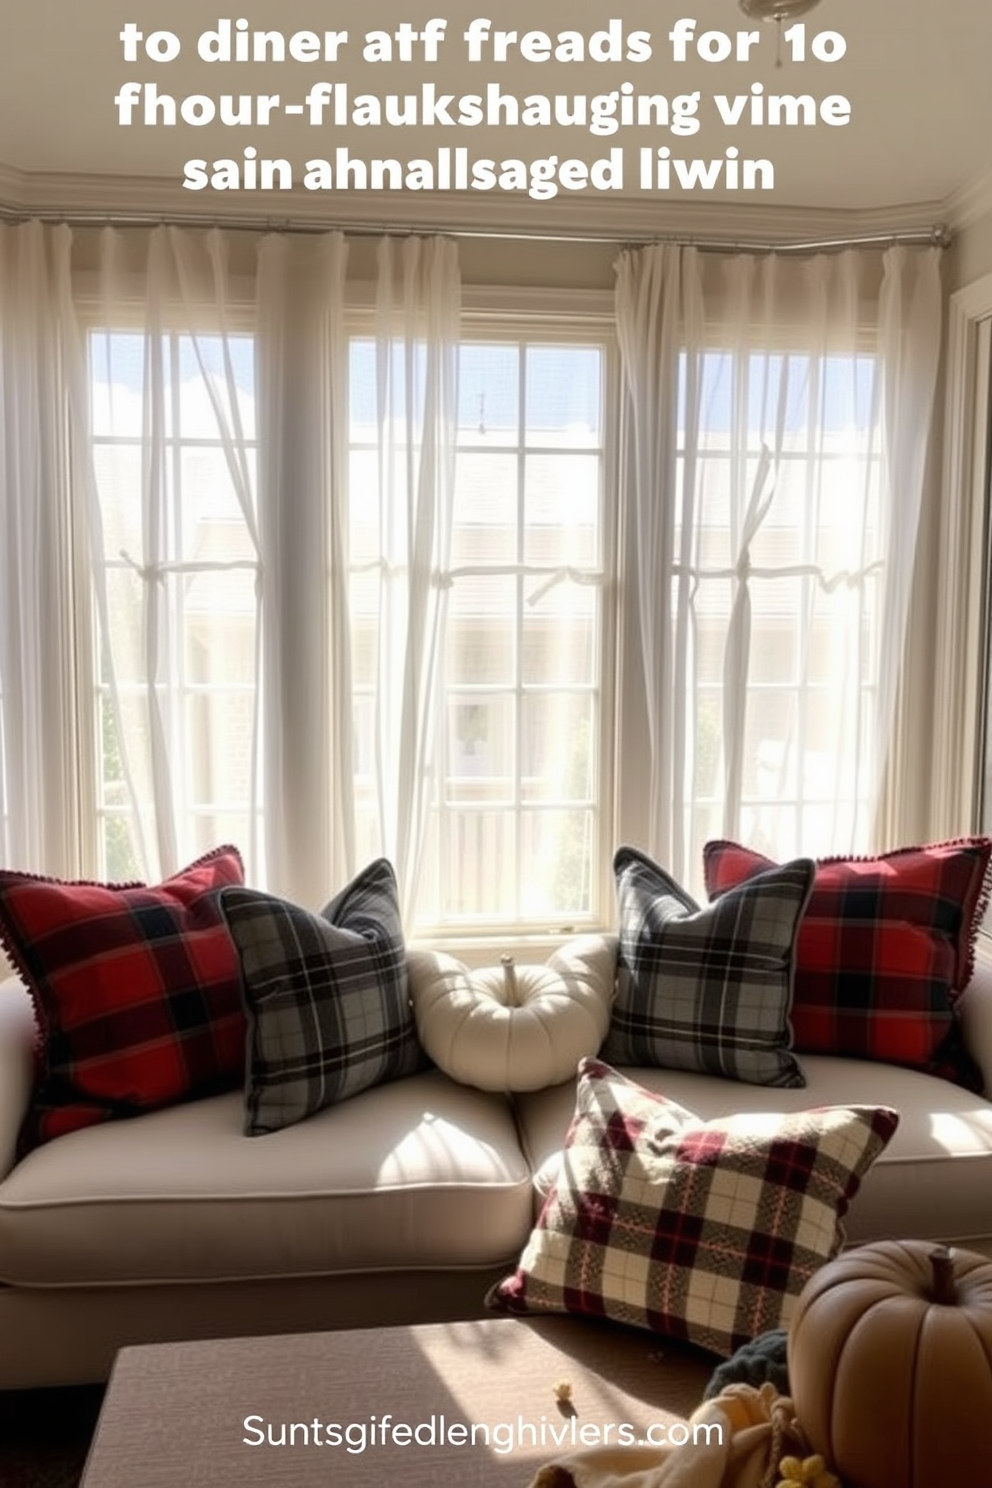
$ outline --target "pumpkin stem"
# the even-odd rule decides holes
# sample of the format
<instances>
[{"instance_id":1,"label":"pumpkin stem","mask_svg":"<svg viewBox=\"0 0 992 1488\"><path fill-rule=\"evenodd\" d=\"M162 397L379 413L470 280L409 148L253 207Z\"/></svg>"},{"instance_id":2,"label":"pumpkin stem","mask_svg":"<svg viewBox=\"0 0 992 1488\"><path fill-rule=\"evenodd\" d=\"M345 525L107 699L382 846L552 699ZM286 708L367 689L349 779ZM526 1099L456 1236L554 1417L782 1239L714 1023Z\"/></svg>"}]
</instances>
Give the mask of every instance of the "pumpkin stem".
<instances>
[{"instance_id":1,"label":"pumpkin stem","mask_svg":"<svg viewBox=\"0 0 992 1488\"><path fill-rule=\"evenodd\" d=\"M929 1255L932 1271L931 1289L933 1300L940 1305L953 1305L957 1300L957 1296L954 1275L954 1265L951 1253L946 1246L937 1246L930 1250Z\"/></svg>"},{"instance_id":2,"label":"pumpkin stem","mask_svg":"<svg viewBox=\"0 0 992 1488\"><path fill-rule=\"evenodd\" d=\"M517 976L513 956L505 953L501 958L508 1001L510 1006L518 1006L519 1002Z\"/></svg>"}]
</instances>

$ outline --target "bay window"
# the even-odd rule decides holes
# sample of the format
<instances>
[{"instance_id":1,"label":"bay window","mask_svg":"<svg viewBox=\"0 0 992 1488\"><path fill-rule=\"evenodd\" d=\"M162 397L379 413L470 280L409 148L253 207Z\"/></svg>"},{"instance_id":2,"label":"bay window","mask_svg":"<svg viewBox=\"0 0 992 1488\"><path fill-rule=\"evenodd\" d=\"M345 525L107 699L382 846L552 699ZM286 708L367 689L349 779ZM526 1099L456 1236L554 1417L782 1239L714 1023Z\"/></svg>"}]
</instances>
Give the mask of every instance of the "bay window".
<instances>
[{"instance_id":1,"label":"bay window","mask_svg":"<svg viewBox=\"0 0 992 1488\"><path fill-rule=\"evenodd\" d=\"M39 384L50 374L64 417L42 436L60 449L45 495L64 515L44 530L58 560L37 567L38 543L10 520L18 456L37 434L29 419L11 416L0 485L10 572L66 573L43 663L69 652L72 665L19 671L20 607L0 595L0 794L7 861L38 871L116 878L159 877L225 839L243 850L249 881L316 907L374 855L396 862L408 932L440 938L549 936L612 923L611 852L622 840L645 849L697 891L705 840L736 835L773 857L870 849L900 811L887 763L907 721L900 683L940 314L936 253L821 256L804 262L657 247L620 255L615 312L558 311L462 309L456 245L444 239L381 240L368 304L355 302L342 236L269 235L252 247L223 234L160 228L123 252L119 229L96 245L96 278L75 271L71 237L31 224L30 243L48 262L49 339L34 350ZM0 393L25 359L11 327L31 291L22 256L0 256ZM60 790L45 799L54 756ZM46 748L24 749L31 728Z\"/></svg>"}]
</instances>

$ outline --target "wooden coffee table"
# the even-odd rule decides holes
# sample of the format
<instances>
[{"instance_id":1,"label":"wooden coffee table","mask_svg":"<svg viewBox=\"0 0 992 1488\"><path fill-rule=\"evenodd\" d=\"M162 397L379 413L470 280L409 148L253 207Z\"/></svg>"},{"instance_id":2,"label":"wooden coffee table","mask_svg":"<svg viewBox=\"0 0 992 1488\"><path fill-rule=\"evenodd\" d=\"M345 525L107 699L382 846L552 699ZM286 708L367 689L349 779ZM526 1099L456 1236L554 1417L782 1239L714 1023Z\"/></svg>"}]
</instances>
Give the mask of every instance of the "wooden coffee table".
<instances>
[{"instance_id":1,"label":"wooden coffee table","mask_svg":"<svg viewBox=\"0 0 992 1488\"><path fill-rule=\"evenodd\" d=\"M706 1356L650 1335L573 1318L499 1319L427 1326L165 1344L124 1348L116 1361L81 1488L308 1488L340 1482L351 1488L456 1484L461 1488L525 1488L539 1466L556 1456L602 1442L608 1425L614 1442L623 1422L639 1437L651 1425L684 1420L698 1404L714 1362ZM269 1432L279 1441L284 1426L296 1444L268 1445ZM570 1402L558 1402L556 1385L570 1385Z\"/></svg>"}]
</instances>

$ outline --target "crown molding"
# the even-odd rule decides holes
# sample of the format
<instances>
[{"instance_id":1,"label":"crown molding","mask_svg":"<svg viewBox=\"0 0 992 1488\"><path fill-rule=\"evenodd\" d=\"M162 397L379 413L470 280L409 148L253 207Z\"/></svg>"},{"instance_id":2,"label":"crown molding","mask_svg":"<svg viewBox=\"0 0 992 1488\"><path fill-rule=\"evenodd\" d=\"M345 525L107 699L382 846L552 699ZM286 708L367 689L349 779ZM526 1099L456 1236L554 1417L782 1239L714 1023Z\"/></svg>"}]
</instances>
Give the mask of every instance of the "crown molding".
<instances>
[{"instance_id":1,"label":"crown molding","mask_svg":"<svg viewBox=\"0 0 992 1488\"><path fill-rule=\"evenodd\" d=\"M620 194L593 202L563 196L546 201L445 192L317 194L296 189L275 194L211 195L208 210L200 192L192 195L172 178L93 174L26 173L0 164L0 210L9 213L111 221L133 219L209 222L251 225L273 230L289 225L411 230L447 230L460 233L596 239L617 243L626 239L716 237L739 243L830 239L930 229L947 221L944 202L919 202L882 208L838 209L763 203L663 200ZM985 188L992 192L992 173ZM960 194L963 211L967 193Z\"/></svg>"},{"instance_id":2,"label":"crown molding","mask_svg":"<svg viewBox=\"0 0 992 1488\"><path fill-rule=\"evenodd\" d=\"M27 178L26 174L0 162L0 205L9 210L19 210L22 206L22 198L26 188Z\"/></svg>"},{"instance_id":3,"label":"crown molding","mask_svg":"<svg viewBox=\"0 0 992 1488\"><path fill-rule=\"evenodd\" d=\"M992 168L959 188L945 200L945 221L952 232L960 232L992 212Z\"/></svg>"}]
</instances>

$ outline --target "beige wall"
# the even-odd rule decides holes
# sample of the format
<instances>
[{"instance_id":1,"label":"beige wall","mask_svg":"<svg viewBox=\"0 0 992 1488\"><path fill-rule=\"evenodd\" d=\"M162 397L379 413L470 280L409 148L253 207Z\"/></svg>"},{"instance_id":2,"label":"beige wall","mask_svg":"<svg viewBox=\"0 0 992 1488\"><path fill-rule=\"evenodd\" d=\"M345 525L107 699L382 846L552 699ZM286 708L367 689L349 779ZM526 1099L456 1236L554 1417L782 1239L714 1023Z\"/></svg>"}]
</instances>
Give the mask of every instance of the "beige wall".
<instances>
[{"instance_id":1,"label":"beige wall","mask_svg":"<svg viewBox=\"0 0 992 1488\"><path fill-rule=\"evenodd\" d=\"M465 285L499 285L509 287L612 291L614 283L613 263L621 247L620 243L464 237L459 242L459 256L462 280ZM354 280L370 280L375 278L375 240L356 236L349 241L347 277ZM83 228L75 232L74 265L80 272L95 274L99 261L99 230ZM252 272L257 235L247 232L232 237L233 248L230 265L233 274ZM135 230L120 234L125 263L133 253L133 266L136 273L147 250L147 232Z\"/></svg>"},{"instance_id":2,"label":"beige wall","mask_svg":"<svg viewBox=\"0 0 992 1488\"><path fill-rule=\"evenodd\" d=\"M992 209L980 219L963 230L955 237L948 255L949 287L952 292L965 286L984 275L992 272Z\"/></svg>"},{"instance_id":3,"label":"beige wall","mask_svg":"<svg viewBox=\"0 0 992 1488\"><path fill-rule=\"evenodd\" d=\"M617 244L464 237L459 242L459 259L463 284L560 289L612 290L614 281L612 265L619 249ZM374 243L354 238L349 246L348 277L359 279L374 278Z\"/></svg>"}]
</instances>

